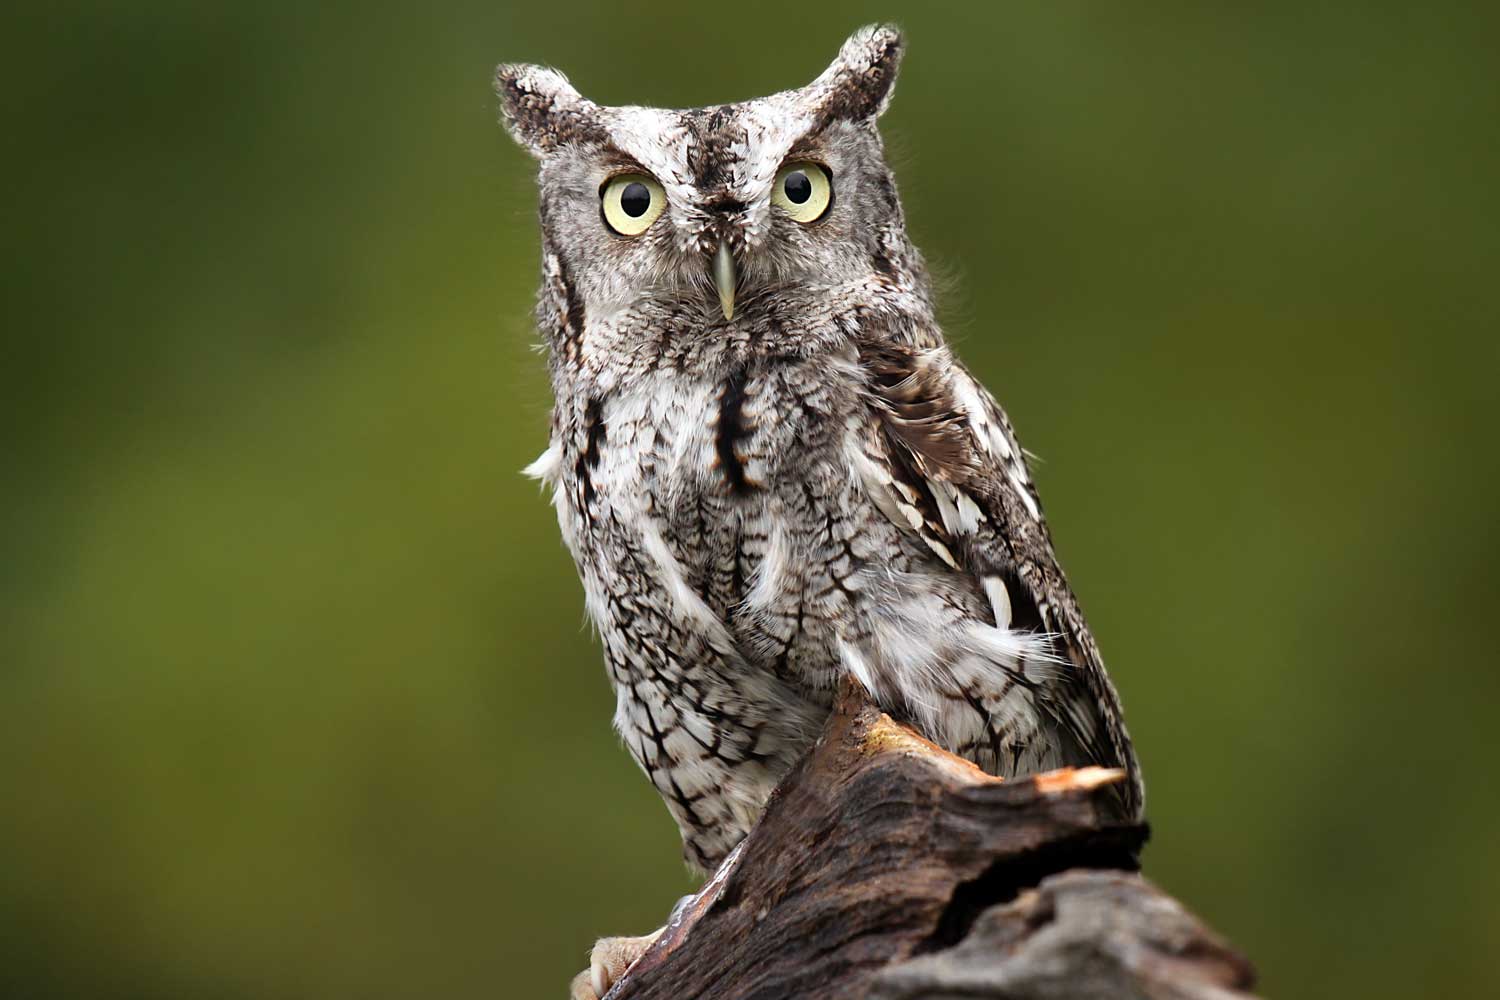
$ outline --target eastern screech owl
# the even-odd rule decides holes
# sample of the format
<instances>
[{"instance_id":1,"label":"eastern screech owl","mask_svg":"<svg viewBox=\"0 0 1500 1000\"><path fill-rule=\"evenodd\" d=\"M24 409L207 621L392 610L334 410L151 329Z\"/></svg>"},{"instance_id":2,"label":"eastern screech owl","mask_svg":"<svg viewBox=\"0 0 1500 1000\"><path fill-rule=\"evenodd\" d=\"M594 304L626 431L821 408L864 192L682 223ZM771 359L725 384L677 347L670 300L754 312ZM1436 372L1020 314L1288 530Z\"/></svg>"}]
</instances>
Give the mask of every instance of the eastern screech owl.
<instances>
[{"instance_id":1,"label":"eastern screech owl","mask_svg":"<svg viewBox=\"0 0 1500 1000\"><path fill-rule=\"evenodd\" d=\"M618 700L613 723L680 825L689 863L711 869L748 833L775 785L818 733L842 676L856 677L882 707L948 749L1003 777L1089 762L1128 769L1124 806L1138 814L1143 798L1138 766L1098 650L1056 559L1026 462L1006 414L944 344L923 260L911 243L875 122L890 100L903 42L892 27L870 27L853 34L830 67L808 86L748 102L683 111L599 106L580 96L558 71L530 65L502 65L496 78L505 125L538 160L543 279L536 319L546 339L555 402L549 447L529 471L552 485L563 538L575 559Z\"/></svg>"}]
</instances>

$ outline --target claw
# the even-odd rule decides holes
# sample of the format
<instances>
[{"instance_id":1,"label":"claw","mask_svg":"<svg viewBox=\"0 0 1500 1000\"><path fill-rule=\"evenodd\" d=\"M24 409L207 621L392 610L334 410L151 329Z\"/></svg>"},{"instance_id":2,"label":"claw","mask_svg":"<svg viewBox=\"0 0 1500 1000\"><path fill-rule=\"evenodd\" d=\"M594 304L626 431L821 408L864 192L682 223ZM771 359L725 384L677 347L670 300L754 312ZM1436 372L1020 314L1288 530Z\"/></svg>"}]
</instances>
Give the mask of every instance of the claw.
<instances>
[{"instance_id":1,"label":"claw","mask_svg":"<svg viewBox=\"0 0 1500 1000\"><path fill-rule=\"evenodd\" d=\"M661 928L651 934L639 937L613 937L598 939L590 953L590 968L576 975L570 985L570 1000L599 1000L620 980L639 957L653 945L665 928Z\"/></svg>"}]
</instances>

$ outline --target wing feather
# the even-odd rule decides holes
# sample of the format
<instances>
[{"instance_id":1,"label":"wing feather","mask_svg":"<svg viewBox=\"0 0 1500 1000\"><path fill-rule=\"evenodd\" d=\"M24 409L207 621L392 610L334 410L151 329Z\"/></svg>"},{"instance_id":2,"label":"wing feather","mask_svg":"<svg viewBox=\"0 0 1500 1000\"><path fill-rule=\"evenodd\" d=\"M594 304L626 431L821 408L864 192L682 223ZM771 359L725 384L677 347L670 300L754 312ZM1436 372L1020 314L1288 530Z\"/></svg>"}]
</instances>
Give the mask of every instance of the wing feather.
<instances>
[{"instance_id":1,"label":"wing feather","mask_svg":"<svg viewBox=\"0 0 1500 1000\"><path fill-rule=\"evenodd\" d=\"M941 344L917 347L887 343L861 345L861 363L868 374L871 408L876 418L861 445L861 460L881 470L876 479L889 485L877 502L896 524L915 533L950 567L973 575L989 602L996 626L1051 635L1063 662L1072 666L1041 685L1038 702L1053 719L1081 762L1123 767L1131 774L1124 796L1130 810L1140 811L1142 796L1138 766L1123 722L1117 694L1108 678L1096 644L1057 561L1041 505L1011 424L996 401Z\"/></svg>"}]
</instances>

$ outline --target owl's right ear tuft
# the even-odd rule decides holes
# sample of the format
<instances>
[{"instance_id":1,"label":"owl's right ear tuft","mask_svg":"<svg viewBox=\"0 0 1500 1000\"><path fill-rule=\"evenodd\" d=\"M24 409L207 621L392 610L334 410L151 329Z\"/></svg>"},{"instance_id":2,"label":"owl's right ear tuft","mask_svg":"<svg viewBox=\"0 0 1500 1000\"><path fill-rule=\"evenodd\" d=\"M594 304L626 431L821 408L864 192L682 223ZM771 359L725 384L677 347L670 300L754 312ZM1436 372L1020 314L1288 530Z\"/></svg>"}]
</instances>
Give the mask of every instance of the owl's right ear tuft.
<instances>
[{"instance_id":1,"label":"owl's right ear tuft","mask_svg":"<svg viewBox=\"0 0 1500 1000\"><path fill-rule=\"evenodd\" d=\"M539 160L561 146L589 136L597 130L589 121L594 106L577 92L562 73L551 68L528 64L501 64L496 71L495 88L500 100L501 118L511 136Z\"/></svg>"},{"instance_id":2,"label":"owl's right ear tuft","mask_svg":"<svg viewBox=\"0 0 1500 1000\"><path fill-rule=\"evenodd\" d=\"M889 106L904 48L901 32L892 24L874 24L858 30L846 40L834 62L806 89L819 101L824 118L874 122Z\"/></svg>"}]
</instances>

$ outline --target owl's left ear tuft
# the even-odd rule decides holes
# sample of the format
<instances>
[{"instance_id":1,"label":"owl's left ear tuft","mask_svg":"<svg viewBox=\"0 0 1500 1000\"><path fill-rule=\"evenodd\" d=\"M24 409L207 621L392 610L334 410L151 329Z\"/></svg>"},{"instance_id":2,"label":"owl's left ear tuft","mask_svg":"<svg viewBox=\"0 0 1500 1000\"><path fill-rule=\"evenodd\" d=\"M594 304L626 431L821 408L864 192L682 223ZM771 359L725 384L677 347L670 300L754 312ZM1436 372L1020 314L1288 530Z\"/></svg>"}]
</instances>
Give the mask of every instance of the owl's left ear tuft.
<instances>
[{"instance_id":1,"label":"owl's left ear tuft","mask_svg":"<svg viewBox=\"0 0 1500 1000\"><path fill-rule=\"evenodd\" d=\"M589 137L598 131L591 121L594 105L582 97L561 72L547 67L527 64L501 64L496 71L495 88L500 100L501 118L512 138L538 158L542 158L561 146Z\"/></svg>"},{"instance_id":2,"label":"owl's left ear tuft","mask_svg":"<svg viewBox=\"0 0 1500 1000\"><path fill-rule=\"evenodd\" d=\"M821 108L826 118L872 121L884 112L890 103L899 66L904 50L904 42L900 31L893 24L869 25L857 31L845 41L837 58L808 89L821 93Z\"/></svg>"}]
</instances>

